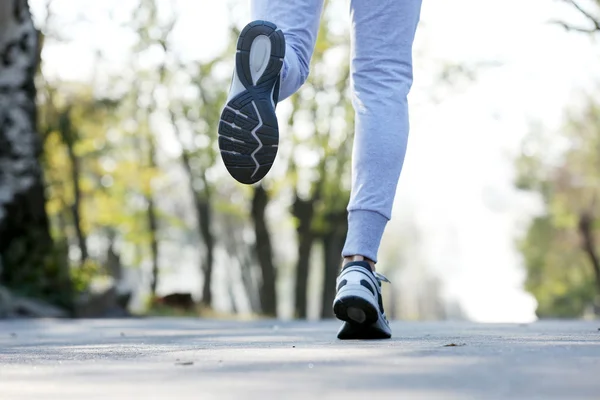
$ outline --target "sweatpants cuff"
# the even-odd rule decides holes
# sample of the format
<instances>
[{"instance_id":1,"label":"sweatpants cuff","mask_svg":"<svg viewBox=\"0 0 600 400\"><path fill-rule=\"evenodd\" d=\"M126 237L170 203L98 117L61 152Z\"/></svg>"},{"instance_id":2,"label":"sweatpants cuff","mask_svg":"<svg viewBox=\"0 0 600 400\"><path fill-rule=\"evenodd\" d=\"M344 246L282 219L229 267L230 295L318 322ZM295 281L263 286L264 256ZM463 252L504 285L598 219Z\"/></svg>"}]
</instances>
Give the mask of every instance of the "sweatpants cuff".
<instances>
[{"instance_id":1,"label":"sweatpants cuff","mask_svg":"<svg viewBox=\"0 0 600 400\"><path fill-rule=\"evenodd\" d=\"M363 210L354 210L349 212L348 217L348 232L344 248L342 254L343 257L357 255L363 256L377 262L377 255L380 244L388 219L378 212Z\"/></svg>"}]
</instances>

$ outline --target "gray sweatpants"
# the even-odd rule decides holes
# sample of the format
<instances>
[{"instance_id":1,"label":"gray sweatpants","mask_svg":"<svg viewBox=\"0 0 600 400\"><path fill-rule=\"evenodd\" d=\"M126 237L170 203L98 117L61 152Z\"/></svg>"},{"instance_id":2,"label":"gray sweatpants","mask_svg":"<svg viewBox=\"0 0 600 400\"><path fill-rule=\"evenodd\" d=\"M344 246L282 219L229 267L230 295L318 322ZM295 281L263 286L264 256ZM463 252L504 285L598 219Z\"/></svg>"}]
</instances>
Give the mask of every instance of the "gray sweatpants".
<instances>
[{"instance_id":1,"label":"gray sweatpants","mask_svg":"<svg viewBox=\"0 0 600 400\"><path fill-rule=\"evenodd\" d=\"M350 0L351 30L351 78L352 100L356 114L356 127L352 167L352 190L349 206L349 228L343 252L343 256L360 255L376 261L378 249L386 225L390 218L396 190L405 155L409 129L407 96L412 84L412 47L421 7L421 0ZM279 99L285 99L297 91L308 77L310 62L315 44L324 0L252 0L252 18L274 22L284 33L287 44Z\"/></svg>"}]
</instances>

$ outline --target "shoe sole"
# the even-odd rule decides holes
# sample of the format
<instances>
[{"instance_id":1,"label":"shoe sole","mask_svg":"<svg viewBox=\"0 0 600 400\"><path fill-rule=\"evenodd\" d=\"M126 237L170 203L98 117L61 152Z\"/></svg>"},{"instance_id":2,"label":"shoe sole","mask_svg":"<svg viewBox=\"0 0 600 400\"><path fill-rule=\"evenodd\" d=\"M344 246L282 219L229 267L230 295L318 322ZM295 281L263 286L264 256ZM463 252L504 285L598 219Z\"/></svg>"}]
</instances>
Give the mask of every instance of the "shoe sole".
<instances>
[{"instance_id":1,"label":"shoe sole","mask_svg":"<svg viewBox=\"0 0 600 400\"><path fill-rule=\"evenodd\" d=\"M261 180L270 170L276 157L279 140L278 122L275 112L276 100L278 96L279 78L285 54L285 39L283 33L274 24L264 21L255 21L245 26L238 39L235 65L237 78L245 89L229 101L222 112L218 129L219 137L218 142L222 158L227 169L233 178L244 184L252 184ZM252 52L253 45L258 38L257 48ZM269 48L266 39L259 39L263 37L268 38Z\"/></svg>"},{"instance_id":2,"label":"shoe sole","mask_svg":"<svg viewBox=\"0 0 600 400\"><path fill-rule=\"evenodd\" d=\"M384 322L379 320L384 317L379 312L377 307L359 293L351 293L354 292L364 290L363 288L346 288L347 294L343 294L334 301L333 310L335 317L349 324L338 333L338 339L344 340L361 339L387 339L391 338L391 334L388 328L381 326Z\"/></svg>"},{"instance_id":3,"label":"shoe sole","mask_svg":"<svg viewBox=\"0 0 600 400\"><path fill-rule=\"evenodd\" d=\"M341 340L376 340L391 339L391 331L381 326L382 322L378 321L372 325L358 324L352 324L346 321L338 333L337 338Z\"/></svg>"},{"instance_id":4,"label":"shoe sole","mask_svg":"<svg viewBox=\"0 0 600 400\"><path fill-rule=\"evenodd\" d=\"M336 317L341 320L356 325L370 325L376 322L379 318L377 309L367 300L360 296L350 295L351 296L346 296L337 300L334 304L333 310Z\"/></svg>"}]
</instances>

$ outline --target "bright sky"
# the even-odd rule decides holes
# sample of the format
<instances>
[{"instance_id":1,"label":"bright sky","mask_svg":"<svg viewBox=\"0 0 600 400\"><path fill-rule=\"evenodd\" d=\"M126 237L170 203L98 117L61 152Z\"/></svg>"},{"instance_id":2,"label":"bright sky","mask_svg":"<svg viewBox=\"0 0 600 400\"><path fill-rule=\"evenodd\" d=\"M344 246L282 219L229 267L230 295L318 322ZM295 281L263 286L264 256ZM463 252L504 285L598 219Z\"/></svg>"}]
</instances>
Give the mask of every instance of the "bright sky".
<instances>
[{"instance_id":1,"label":"bright sky","mask_svg":"<svg viewBox=\"0 0 600 400\"><path fill-rule=\"evenodd\" d=\"M428 267L443 279L448 297L458 299L471 318L487 322L517 322L534 319L535 301L522 290L523 274L520 258L514 247L515 235L537 208L534 199L521 195L512 188L512 160L532 122L540 122L550 129L557 129L565 108L575 103L579 93L598 82L598 63L600 48L584 36L567 33L547 21L558 18L577 19L577 15L556 0L424 0L421 23L416 42L415 83L411 97L411 137L405 167L398 191L392 229L401 229L409 214L413 216L422 234L419 252ZM77 38L64 45L54 46L45 53L47 72L67 78L86 78L92 70L94 63L92 43L105 52L105 57L117 69L130 44L123 32L115 27L114 21L126 19L132 0L55 0L55 12L61 15L61 27L69 38ZM180 0L176 2L182 13L176 37L178 51L192 59L207 59L227 42L228 2L211 0ZM446 95L440 103L431 102L429 82L433 79L431 67L436 62L473 62L498 60L501 65L481 73L478 80L456 94ZM243 0L233 13L237 21L250 19L248 3ZM82 30L63 21L75 21L82 15L95 21ZM36 17L42 17L44 0L31 0ZM113 22L106 18L107 9L114 9ZM393 236L384 238L387 245L393 244Z\"/></svg>"}]
</instances>

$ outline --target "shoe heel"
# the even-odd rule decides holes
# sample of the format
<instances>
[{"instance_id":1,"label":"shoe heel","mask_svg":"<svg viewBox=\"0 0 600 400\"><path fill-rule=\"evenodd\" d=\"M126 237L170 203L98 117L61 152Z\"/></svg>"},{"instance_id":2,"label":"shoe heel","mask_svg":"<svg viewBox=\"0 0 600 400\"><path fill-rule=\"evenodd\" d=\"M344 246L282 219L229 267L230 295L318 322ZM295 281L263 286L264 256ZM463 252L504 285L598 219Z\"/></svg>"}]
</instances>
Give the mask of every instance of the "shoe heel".
<instances>
[{"instance_id":1,"label":"shoe heel","mask_svg":"<svg viewBox=\"0 0 600 400\"><path fill-rule=\"evenodd\" d=\"M369 325L375 323L379 318L379 314L376 306L369 301L367 296L373 295L360 285L355 285L358 287L344 287L335 301L333 307L334 315L339 319L357 325Z\"/></svg>"}]
</instances>

